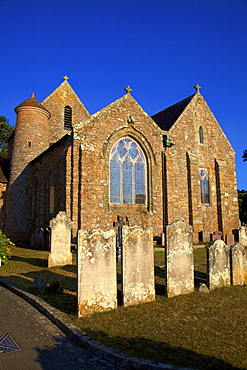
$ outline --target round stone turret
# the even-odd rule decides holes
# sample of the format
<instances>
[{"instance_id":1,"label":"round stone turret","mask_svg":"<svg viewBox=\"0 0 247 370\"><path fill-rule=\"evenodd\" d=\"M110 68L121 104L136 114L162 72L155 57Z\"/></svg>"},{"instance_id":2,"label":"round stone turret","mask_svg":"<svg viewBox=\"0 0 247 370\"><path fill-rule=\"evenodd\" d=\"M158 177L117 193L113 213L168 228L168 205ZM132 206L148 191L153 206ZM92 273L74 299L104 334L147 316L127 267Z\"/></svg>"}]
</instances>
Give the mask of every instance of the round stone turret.
<instances>
[{"instance_id":1,"label":"round stone turret","mask_svg":"<svg viewBox=\"0 0 247 370\"><path fill-rule=\"evenodd\" d=\"M16 126L14 137L12 157L11 158L11 163L10 184L18 177L29 162L49 147L49 119L51 115L48 110L44 108L42 104L33 95L15 108L15 111L17 115Z\"/></svg>"},{"instance_id":2,"label":"round stone turret","mask_svg":"<svg viewBox=\"0 0 247 370\"><path fill-rule=\"evenodd\" d=\"M32 177L31 170L29 163L46 149L49 147L49 123L50 113L33 95L16 107L15 110L17 117L10 160L11 165L7 196L5 232L15 243L19 240L25 240L27 229L28 220L30 220L30 189L32 182ZM18 234L15 230L18 223Z\"/></svg>"}]
</instances>

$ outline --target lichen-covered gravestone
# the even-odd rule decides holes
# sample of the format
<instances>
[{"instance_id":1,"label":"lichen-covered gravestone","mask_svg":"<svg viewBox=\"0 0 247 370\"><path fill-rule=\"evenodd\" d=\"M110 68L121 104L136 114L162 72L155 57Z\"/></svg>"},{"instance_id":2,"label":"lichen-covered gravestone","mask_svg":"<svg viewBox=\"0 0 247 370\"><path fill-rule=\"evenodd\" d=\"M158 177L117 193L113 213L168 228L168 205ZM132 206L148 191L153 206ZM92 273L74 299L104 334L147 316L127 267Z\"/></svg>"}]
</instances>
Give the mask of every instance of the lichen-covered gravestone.
<instances>
[{"instance_id":1,"label":"lichen-covered gravestone","mask_svg":"<svg viewBox=\"0 0 247 370\"><path fill-rule=\"evenodd\" d=\"M50 221L51 235L51 249L48 258L48 267L63 265L72 264L71 241L71 232L72 224L71 220L67 216L65 212L60 211L55 218Z\"/></svg>"},{"instance_id":2,"label":"lichen-covered gravestone","mask_svg":"<svg viewBox=\"0 0 247 370\"><path fill-rule=\"evenodd\" d=\"M123 262L123 305L125 306L138 304L138 303L154 301L155 299L154 266L153 243L153 230L149 225L145 228L137 226L131 227L123 226L122 233L122 254Z\"/></svg>"},{"instance_id":3,"label":"lichen-covered gravestone","mask_svg":"<svg viewBox=\"0 0 247 370\"><path fill-rule=\"evenodd\" d=\"M239 243L242 245L247 247L247 228L245 226L241 226L239 230Z\"/></svg>"},{"instance_id":4,"label":"lichen-covered gravestone","mask_svg":"<svg viewBox=\"0 0 247 370\"><path fill-rule=\"evenodd\" d=\"M178 220L166 226L166 242L165 265L165 280L166 294L169 298L177 295L189 293L194 290L194 264L193 243L192 226L191 226L180 220Z\"/></svg>"},{"instance_id":5,"label":"lichen-covered gravestone","mask_svg":"<svg viewBox=\"0 0 247 370\"><path fill-rule=\"evenodd\" d=\"M78 259L77 263L78 269L78 287L77 291L78 309L78 317L95 312L106 311L117 307L117 292L116 269L116 235L113 229L105 231L100 229L93 229L91 230L79 230L78 235Z\"/></svg>"},{"instance_id":6,"label":"lichen-covered gravestone","mask_svg":"<svg viewBox=\"0 0 247 370\"><path fill-rule=\"evenodd\" d=\"M232 284L235 285L243 285L247 284L247 248L239 243L232 246L231 251L231 258L232 278Z\"/></svg>"},{"instance_id":7,"label":"lichen-covered gravestone","mask_svg":"<svg viewBox=\"0 0 247 370\"><path fill-rule=\"evenodd\" d=\"M207 255L208 277L208 285L209 289L213 289L218 287L229 286L230 284L230 248L225 244L223 240L215 240L207 249Z\"/></svg>"}]
</instances>

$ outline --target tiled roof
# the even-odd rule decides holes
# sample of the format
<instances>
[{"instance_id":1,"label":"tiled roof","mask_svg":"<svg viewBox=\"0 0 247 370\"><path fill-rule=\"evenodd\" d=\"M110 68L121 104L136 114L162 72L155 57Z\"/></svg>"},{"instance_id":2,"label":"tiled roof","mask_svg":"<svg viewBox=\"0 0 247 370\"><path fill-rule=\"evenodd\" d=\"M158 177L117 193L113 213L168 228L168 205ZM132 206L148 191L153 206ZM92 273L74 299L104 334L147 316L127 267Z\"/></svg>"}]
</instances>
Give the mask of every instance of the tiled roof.
<instances>
[{"instance_id":1,"label":"tiled roof","mask_svg":"<svg viewBox=\"0 0 247 370\"><path fill-rule=\"evenodd\" d=\"M10 170L10 160L7 158L0 158L0 182L8 182Z\"/></svg>"},{"instance_id":2,"label":"tiled roof","mask_svg":"<svg viewBox=\"0 0 247 370\"><path fill-rule=\"evenodd\" d=\"M162 130L169 131L170 129L177 120L182 113L190 102L194 96L196 94L194 94L177 103L171 106L152 116L152 118Z\"/></svg>"},{"instance_id":3,"label":"tiled roof","mask_svg":"<svg viewBox=\"0 0 247 370\"><path fill-rule=\"evenodd\" d=\"M49 113L47 109L34 97L34 95L31 96L31 97L27 99L17 106L14 110L16 111L17 108L27 106L36 107L44 110L48 112Z\"/></svg>"}]
</instances>

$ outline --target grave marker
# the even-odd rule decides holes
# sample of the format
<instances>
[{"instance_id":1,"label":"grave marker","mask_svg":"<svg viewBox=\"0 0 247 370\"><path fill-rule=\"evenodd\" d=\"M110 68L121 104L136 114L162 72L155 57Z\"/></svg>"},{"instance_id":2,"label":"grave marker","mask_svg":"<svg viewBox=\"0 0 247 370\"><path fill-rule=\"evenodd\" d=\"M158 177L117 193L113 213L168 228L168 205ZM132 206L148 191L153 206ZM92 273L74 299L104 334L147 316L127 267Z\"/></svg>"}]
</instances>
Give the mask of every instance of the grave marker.
<instances>
[{"instance_id":1,"label":"grave marker","mask_svg":"<svg viewBox=\"0 0 247 370\"><path fill-rule=\"evenodd\" d=\"M223 240L215 240L207 249L207 255L208 277L208 285L209 289L213 289L218 287L229 286L230 284L230 248L225 244Z\"/></svg>"},{"instance_id":2,"label":"grave marker","mask_svg":"<svg viewBox=\"0 0 247 370\"><path fill-rule=\"evenodd\" d=\"M166 226L166 237L165 260L165 264L166 268L165 273L165 279L166 293L169 298L177 295L189 293L194 290L194 264L193 243L192 226L191 226L180 220L178 220Z\"/></svg>"},{"instance_id":3,"label":"grave marker","mask_svg":"<svg viewBox=\"0 0 247 370\"><path fill-rule=\"evenodd\" d=\"M93 229L91 230L79 230L78 235L78 259L77 263L78 273L77 272L78 280L77 298L78 300L78 317L95 312L106 311L117 307L117 293L116 270L116 235L113 229L105 231L100 229Z\"/></svg>"},{"instance_id":4,"label":"grave marker","mask_svg":"<svg viewBox=\"0 0 247 370\"><path fill-rule=\"evenodd\" d=\"M60 211L55 218L50 221L51 235L51 249L48 258L48 267L63 265L72 264L71 241L71 232L72 224L71 220L67 217L66 212Z\"/></svg>"},{"instance_id":5,"label":"grave marker","mask_svg":"<svg viewBox=\"0 0 247 370\"><path fill-rule=\"evenodd\" d=\"M123 306L133 305L144 302L149 302L155 300L154 268L153 237L153 230L149 225L145 228L138 226L129 227L127 226L123 226L122 231L122 248L123 270Z\"/></svg>"}]
</instances>

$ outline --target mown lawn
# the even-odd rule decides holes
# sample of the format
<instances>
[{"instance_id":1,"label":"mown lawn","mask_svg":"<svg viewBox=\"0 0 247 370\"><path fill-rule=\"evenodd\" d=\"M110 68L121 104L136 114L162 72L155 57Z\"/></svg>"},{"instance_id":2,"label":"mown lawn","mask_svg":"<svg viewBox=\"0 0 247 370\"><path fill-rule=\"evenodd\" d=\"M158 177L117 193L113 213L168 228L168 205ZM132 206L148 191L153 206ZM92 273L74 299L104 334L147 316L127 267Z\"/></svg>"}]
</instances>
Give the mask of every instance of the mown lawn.
<instances>
[{"instance_id":1,"label":"mown lawn","mask_svg":"<svg viewBox=\"0 0 247 370\"><path fill-rule=\"evenodd\" d=\"M162 252L157 252L155 256L155 266L162 266L155 268L156 280L156 301L126 308L122 307L105 313L97 313L80 319L76 319L76 276L75 255L73 266L47 268L47 258L48 252L14 247L13 256L9 263L0 267L0 276L29 291L33 279L38 276L42 276L49 284L58 280L65 291L61 294L41 294L42 298L62 312L82 330L93 338L108 346L116 348L131 355L174 365L199 369L247 369L247 286L216 289L207 294L196 291L191 294L170 298L164 297L164 257ZM195 250L195 283L206 282L206 253L204 248Z\"/></svg>"}]
</instances>

